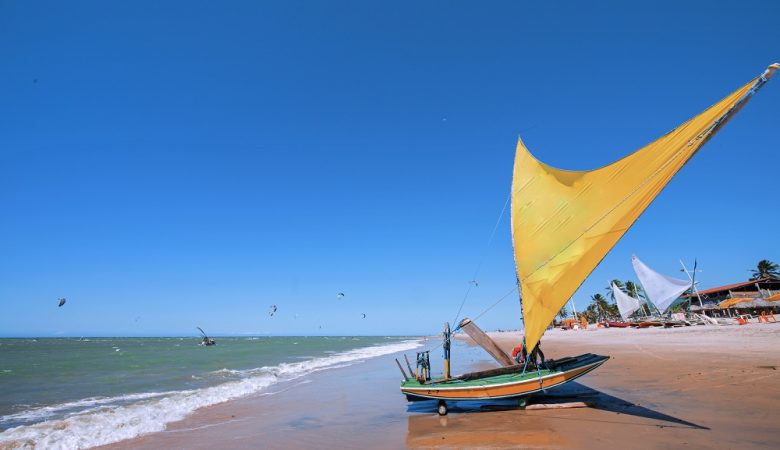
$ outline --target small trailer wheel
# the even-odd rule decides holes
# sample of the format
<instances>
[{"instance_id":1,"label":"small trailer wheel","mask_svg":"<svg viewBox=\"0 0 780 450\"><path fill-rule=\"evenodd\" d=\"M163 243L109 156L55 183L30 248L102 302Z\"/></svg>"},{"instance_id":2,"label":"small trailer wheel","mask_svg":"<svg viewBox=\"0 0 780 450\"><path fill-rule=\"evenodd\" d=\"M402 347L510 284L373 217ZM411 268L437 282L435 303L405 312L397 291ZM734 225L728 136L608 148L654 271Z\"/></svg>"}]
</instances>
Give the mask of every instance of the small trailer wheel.
<instances>
[{"instance_id":1,"label":"small trailer wheel","mask_svg":"<svg viewBox=\"0 0 780 450\"><path fill-rule=\"evenodd\" d=\"M439 400L437 411L440 416L444 416L448 414L448 408L445 401L443 400Z\"/></svg>"}]
</instances>

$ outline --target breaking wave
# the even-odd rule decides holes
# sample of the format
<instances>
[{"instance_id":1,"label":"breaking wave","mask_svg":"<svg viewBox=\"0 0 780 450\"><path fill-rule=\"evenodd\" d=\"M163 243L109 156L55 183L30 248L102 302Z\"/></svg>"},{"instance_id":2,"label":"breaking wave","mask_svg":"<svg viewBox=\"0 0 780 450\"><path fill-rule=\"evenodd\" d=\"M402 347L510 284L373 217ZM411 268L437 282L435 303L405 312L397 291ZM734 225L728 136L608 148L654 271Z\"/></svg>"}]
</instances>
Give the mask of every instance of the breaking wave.
<instances>
[{"instance_id":1,"label":"breaking wave","mask_svg":"<svg viewBox=\"0 0 780 450\"><path fill-rule=\"evenodd\" d=\"M0 423L16 420L44 420L39 423L11 428L0 433L0 448L19 449L45 448L50 449L82 449L116 442L149 433L163 431L168 423L181 420L197 409L257 393L277 383L292 380L319 371L348 366L375 357L413 349L422 345L416 339L395 343L361 348L309 360L245 370L223 369L212 373L229 375L234 380L206 388L178 391L142 393L112 397L82 399L78 401L37 408L7 416L0 416ZM51 417L64 414L63 418L46 420Z\"/></svg>"}]
</instances>

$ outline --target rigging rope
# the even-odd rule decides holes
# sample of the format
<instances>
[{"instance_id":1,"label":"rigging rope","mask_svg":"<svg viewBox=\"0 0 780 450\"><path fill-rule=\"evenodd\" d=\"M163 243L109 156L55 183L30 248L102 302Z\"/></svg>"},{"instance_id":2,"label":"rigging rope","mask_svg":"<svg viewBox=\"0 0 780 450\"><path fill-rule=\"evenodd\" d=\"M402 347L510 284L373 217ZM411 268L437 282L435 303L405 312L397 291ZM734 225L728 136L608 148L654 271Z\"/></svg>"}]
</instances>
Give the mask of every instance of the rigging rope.
<instances>
[{"instance_id":1,"label":"rigging rope","mask_svg":"<svg viewBox=\"0 0 780 450\"><path fill-rule=\"evenodd\" d=\"M478 314L472 321L475 321L480 318L496 306L502 301L517 290L517 286L515 286L507 292L490 306ZM444 340L435 346L428 349L427 351L433 351L443 346ZM451 331L452 335L455 333L462 328L457 323Z\"/></svg>"},{"instance_id":2,"label":"rigging rope","mask_svg":"<svg viewBox=\"0 0 780 450\"><path fill-rule=\"evenodd\" d=\"M482 252L482 255L475 271L472 277L472 281L476 282L478 274L485 259L487 251L489 248L496 233L498 227L506 211L508 205L511 199L511 188L506 200L491 233L488 241ZM467 299L473 286L472 282L469 282L469 285L465 293L459 308L452 323L456 326L458 320Z\"/></svg>"},{"instance_id":3,"label":"rigging rope","mask_svg":"<svg viewBox=\"0 0 780 450\"><path fill-rule=\"evenodd\" d=\"M484 310L473 319L471 321L475 321L480 318L484 315L517 290L517 286L513 286L510 290L489 307Z\"/></svg>"}]
</instances>

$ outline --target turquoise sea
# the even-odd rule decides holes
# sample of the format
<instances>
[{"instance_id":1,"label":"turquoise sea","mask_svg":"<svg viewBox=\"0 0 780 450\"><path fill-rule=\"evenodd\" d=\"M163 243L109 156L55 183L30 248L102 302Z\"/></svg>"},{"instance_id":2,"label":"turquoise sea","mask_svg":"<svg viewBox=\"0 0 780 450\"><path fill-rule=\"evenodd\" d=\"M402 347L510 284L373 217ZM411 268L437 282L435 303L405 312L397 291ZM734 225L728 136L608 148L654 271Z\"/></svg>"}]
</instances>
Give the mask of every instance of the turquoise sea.
<instances>
[{"instance_id":1,"label":"turquoise sea","mask_svg":"<svg viewBox=\"0 0 780 450\"><path fill-rule=\"evenodd\" d=\"M179 420L198 408L249 395L262 395L271 392L275 384L299 378L314 372L355 364L370 358L412 349L420 345L420 340L412 337L216 337L217 346L200 346L200 338L0 339L0 447L11 442L31 444L43 448L85 448L129 438L148 432L161 430L171 421Z\"/></svg>"}]
</instances>

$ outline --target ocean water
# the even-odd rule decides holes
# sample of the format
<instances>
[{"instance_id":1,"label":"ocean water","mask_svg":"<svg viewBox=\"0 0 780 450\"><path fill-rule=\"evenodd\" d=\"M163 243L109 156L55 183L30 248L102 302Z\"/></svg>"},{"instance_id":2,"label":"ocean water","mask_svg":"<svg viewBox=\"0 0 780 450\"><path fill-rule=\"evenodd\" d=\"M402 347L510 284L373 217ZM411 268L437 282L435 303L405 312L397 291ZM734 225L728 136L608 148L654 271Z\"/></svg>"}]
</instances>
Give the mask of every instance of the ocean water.
<instances>
[{"instance_id":1,"label":"ocean water","mask_svg":"<svg viewBox=\"0 0 780 450\"><path fill-rule=\"evenodd\" d=\"M164 429L166 424L181 419L198 408L249 395L273 395L273 385L303 377L313 372L352 365L370 358L412 349L422 345L419 339L403 337L224 337L217 339L218 345L209 347L199 346L200 338L90 338L85 340L71 339L0 339L0 448L7 446L26 448L85 448L109 443Z\"/></svg>"}]
</instances>

